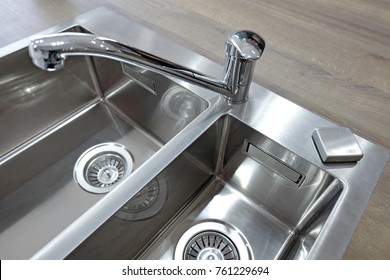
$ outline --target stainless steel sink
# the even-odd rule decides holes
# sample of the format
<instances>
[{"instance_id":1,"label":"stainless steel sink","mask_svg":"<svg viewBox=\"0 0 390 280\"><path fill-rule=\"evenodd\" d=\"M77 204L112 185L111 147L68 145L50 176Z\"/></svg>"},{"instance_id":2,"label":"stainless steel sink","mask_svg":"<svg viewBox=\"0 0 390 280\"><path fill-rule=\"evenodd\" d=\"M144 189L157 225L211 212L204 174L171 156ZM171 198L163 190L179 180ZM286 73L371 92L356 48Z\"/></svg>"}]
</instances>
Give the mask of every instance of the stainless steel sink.
<instances>
[{"instance_id":1,"label":"stainless steel sink","mask_svg":"<svg viewBox=\"0 0 390 280\"><path fill-rule=\"evenodd\" d=\"M176 78L171 78L139 68L100 58L68 57L65 69L54 73L44 72L33 66L25 48L28 43L26 39L0 50L0 134L2 138L0 146L0 258L5 259L182 259L340 259L343 254L388 158L387 150L356 135L352 136L364 156L352 162L326 163L322 161L312 137L314 131L324 128L336 129L340 126L280 97L257 84L252 84L247 102L240 104L230 104L217 93ZM221 66L169 40L149 29L106 9L98 9L45 31L41 34L65 31L89 32L116 40L212 77L222 74ZM80 180L75 174L75 163L82 163L81 177L86 174L85 181L92 182L92 189L85 190L78 185ZM122 163L132 171L127 173L122 170ZM105 165L112 158L117 164ZM117 147L107 152L105 147Z\"/></svg>"},{"instance_id":2,"label":"stainless steel sink","mask_svg":"<svg viewBox=\"0 0 390 280\"><path fill-rule=\"evenodd\" d=\"M70 59L67 67L61 74L47 73L32 66L25 47L0 58L1 96L0 130L2 137L0 148L0 191L1 195L0 230L1 258L25 258L31 256L73 222L114 187L106 188L91 186L87 191L79 186L73 175L76 163L81 155L90 148L107 142L122 145L130 152L132 171L139 167L188 124L207 108L207 102L189 91L163 76L104 59ZM67 31L87 31L81 27L75 26ZM86 165L75 168L84 176ZM133 76L142 75L143 80L135 81ZM106 152L113 153L109 147Z\"/></svg>"}]
</instances>

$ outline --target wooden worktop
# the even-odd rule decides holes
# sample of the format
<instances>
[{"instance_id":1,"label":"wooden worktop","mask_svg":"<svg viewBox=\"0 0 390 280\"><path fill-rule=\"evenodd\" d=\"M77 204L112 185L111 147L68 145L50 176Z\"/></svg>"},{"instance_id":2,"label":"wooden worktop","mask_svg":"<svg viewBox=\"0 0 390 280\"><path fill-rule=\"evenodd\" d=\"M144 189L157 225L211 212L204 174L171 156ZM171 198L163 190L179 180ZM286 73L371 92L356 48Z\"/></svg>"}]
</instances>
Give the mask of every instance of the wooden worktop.
<instances>
[{"instance_id":1,"label":"wooden worktop","mask_svg":"<svg viewBox=\"0 0 390 280\"><path fill-rule=\"evenodd\" d=\"M390 149L390 1L384 0L240 0L150 0L146 1L132 0L47 1L27 0L22 1L4 0L0 2L0 48L11 43L98 7L105 6L161 32L181 43L222 64L224 55L223 44L228 34L236 29L249 29L257 32L264 37L267 43L266 51L257 65L255 81L282 96L314 112L345 126L349 127L357 134ZM390 164L387 164L344 256L345 259L390 259Z\"/></svg>"}]
</instances>

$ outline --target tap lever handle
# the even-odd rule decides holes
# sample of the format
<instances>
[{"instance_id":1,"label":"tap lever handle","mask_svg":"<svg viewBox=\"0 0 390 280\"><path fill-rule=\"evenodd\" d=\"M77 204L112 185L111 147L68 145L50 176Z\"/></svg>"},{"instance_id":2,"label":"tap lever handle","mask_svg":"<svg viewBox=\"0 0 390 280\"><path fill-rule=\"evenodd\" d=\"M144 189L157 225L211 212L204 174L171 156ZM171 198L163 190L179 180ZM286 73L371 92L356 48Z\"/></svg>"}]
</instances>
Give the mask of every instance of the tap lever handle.
<instances>
[{"instance_id":1,"label":"tap lever handle","mask_svg":"<svg viewBox=\"0 0 390 280\"><path fill-rule=\"evenodd\" d=\"M225 49L227 55L233 57L243 60L247 60L252 61L256 60L260 58L264 50L265 46L265 41L261 37L261 36L251 31L239 31L234 33L229 36L226 42Z\"/></svg>"}]
</instances>

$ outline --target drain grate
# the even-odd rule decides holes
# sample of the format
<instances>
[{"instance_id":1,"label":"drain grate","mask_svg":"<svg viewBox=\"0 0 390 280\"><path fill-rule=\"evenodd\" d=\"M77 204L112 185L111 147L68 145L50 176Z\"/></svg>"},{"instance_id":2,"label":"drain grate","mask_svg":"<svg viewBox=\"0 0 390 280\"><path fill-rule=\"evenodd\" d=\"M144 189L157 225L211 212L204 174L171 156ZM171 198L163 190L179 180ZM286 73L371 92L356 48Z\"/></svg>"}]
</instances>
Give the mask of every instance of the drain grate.
<instances>
[{"instance_id":1,"label":"drain grate","mask_svg":"<svg viewBox=\"0 0 390 280\"><path fill-rule=\"evenodd\" d=\"M116 143L104 143L92 147L84 152L77 161L74 168L74 178L80 187L92 193L106 193L113 189L123 178L129 175L132 171L133 160L131 155L123 145Z\"/></svg>"},{"instance_id":2,"label":"drain grate","mask_svg":"<svg viewBox=\"0 0 390 280\"><path fill-rule=\"evenodd\" d=\"M238 229L231 225L218 220L205 220L192 226L185 231L179 239L176 246L174 254L174 259L179 260L251 260L253 257L253 253L250 245L244 235Z\"/></svg>"},{"instance_id":3,"label":"drain grate","mask_svg":"<svg viewBox=\"0 0 390 280\"><path fill-rule=\"evenodd\" d=\"M108 187L114 184L124 177L126 169L126 165L125 161L121 156L114 154L104 154L99 156L91 162L86 171L86 177L89 184L94 187L99 187L103 188Z\"/></svg>"},{"instance_id":4,"label":"drain grate","mask_svg":"<svg viewBox=\"0 0 390 280\"><path fill-rule=\"evenodd\" d=\"M184 254L184 259L187 260L239 260L239 254L237 249L231 240L224 235L218 232L212 231L208 231L199 233L192 238L188 243L185 249Z\"/></svg>"}]
</instances>

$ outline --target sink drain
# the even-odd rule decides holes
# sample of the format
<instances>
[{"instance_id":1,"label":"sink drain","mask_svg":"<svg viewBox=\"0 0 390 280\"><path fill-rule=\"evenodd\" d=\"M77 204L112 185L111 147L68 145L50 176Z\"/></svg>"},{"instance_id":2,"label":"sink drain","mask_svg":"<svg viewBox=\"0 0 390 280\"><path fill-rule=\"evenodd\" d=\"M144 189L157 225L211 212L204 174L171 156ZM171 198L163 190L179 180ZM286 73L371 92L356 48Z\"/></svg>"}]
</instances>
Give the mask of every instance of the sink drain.
<instances>
[{"instance_id":1,"label":"sink drain","mask_svg":"<svg viewBox=\"0 0 390 280\"><path fill-rule=\"evenodd\" d=\"M188 242L184 251L184 259L187 260L240 260L239 255L237 249L233 243L224 235L218 232L210 231L205 231L207 232L202 232L196 235Z\"/></svg>"},{"instance_id":2,"label":"sink drain","mask_svg":"<svg viewBox=\"0 0 390 280\"><path fill-rule=\"evenodd\" d=\"M159 212L163 206L166 200L167 194L167 186L166 181L162 178L156 178L149 183L122 207L115 215L115 216L124 220L131 221L139 220L148 218L153 216Z\"/></svg>"},{"instance_id":3,"label":"sink drain","mask_svg":"<svg viewBox=\"0 0 390 280\"><path fill-rule=\"evenodd\" d=\"M131 155L123 145L116 143L104 143L92 147L83 153L76 162L74 169L74 179L82 188L90 192L97 193L106 193L113 189L117 184L117 183L132 172L132 159Z\"/></svg>"},{"instance_id":4,"label":"sink drain","mask_svg":"<svg viewBox=\"0 0 390 280\"><path fill-rule=\"evenodd\" d=\"M248 260L252 259L253 255L251 248L248 242L241 232L232 226L219 221L209 221L197 224L188 229L181 237L178 242L175 251L175 259L180 260Z\"/></svg>"},{"instance_id":5,"label":"sink drain","mask_svg":"<svg viewBox=\"0 0 390 280\"><path fill-rule=\"evenodd\" d=\"M114 154L103 154L94 159L88 167L86 173L87 180L90 185L94 187L106 188L114 184L124 177L126 169L126 165L125 161L121 156Z\"/></svg>"}]
</instances>

